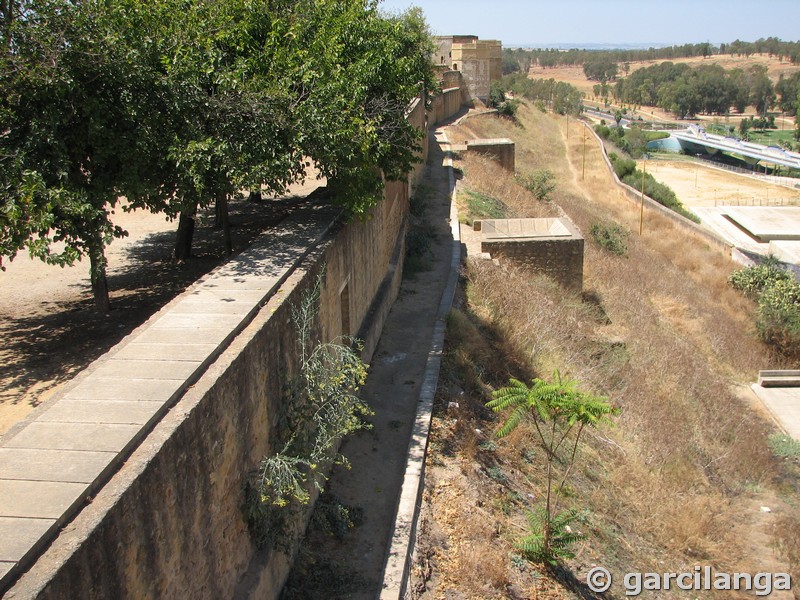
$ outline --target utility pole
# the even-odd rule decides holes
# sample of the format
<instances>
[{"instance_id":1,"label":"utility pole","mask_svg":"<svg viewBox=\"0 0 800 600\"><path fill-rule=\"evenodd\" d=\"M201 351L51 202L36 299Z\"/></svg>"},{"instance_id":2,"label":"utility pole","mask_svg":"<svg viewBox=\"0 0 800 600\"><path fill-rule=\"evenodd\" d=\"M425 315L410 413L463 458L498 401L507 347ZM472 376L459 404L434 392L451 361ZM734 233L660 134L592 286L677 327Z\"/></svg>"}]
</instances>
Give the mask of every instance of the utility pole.
<instances>
[{"instance_id":1,"label":"utility pole","mask_svg":"<svg viewBox=\"0 0 800 600\"><path fill-rule=\"evenodd\" d=\"M585 180L585 173L586 151L586 124L584 124L583 133L583 148L582 171L582 180Z\"/></svg>"},{"instance_id":2,"label":"utility pole","mask_svg":"<svg viewBox=\"0 0 800 600\"><path fill-rule=\"evenodd\" d=\"M645 184L646 166L646 162L649 156L645 153L643 156L643 162L642 181L641 192L640 215L640 220L639 235L642 236L643 230L643 210L644 204Z\"/></svg>"}]
</instances>

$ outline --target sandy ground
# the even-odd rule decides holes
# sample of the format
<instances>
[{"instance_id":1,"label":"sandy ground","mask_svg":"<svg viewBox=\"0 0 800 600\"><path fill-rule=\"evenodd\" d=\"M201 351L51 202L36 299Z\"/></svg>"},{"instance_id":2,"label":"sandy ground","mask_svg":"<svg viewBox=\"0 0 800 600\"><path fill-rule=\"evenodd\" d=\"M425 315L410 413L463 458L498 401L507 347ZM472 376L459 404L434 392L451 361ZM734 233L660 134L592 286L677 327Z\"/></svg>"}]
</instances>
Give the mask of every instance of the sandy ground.
<instances>
[{"instance_id":1,"label":"sandy ground","mask_svg":"<svg viewBox=\"0 0 800 600\"><path fill-rule=\"evenodd\" d=\"M171 257L177 223L167 221L164 216L142 211L128 213L118 210L112 219L129 232L129 236L115 241L107 248L109 282L112 310L108 316L100 316L94 308L88 276L88 260L63 268L45 264L22 253L12 262L4 261L5 271L0 271L0 435L57 392L60 386L105 352L198 278L225 260L222 233L213 228L210 217L204 217L196 229L192 260L177 264ZM291 200L255 203L242 200L230 203L230 213L234 252L240 251L266 228L280 220L291 208ZM304 196L322 183L313 178L291 189L291 194Z\"/></svg>"},{"instance_id":2,"label":"sandy ground","mask_svg":"<svg viewBox=\"0 0 800 600\"><path fill-rule=\"evenodd\" d=\"M800 190L789 185L776 185L756 176L736 173L711 166L697 160L670 159L667 155L657 155L647 161L646 170L658 181L670 187L686 207L709 207L726 205L743 206L770 206L795 204L800 203ZM638 161L638 168L642 170L642 161ZM800 185L800 179L795 182Z\"/></svg>"}]
</instances>

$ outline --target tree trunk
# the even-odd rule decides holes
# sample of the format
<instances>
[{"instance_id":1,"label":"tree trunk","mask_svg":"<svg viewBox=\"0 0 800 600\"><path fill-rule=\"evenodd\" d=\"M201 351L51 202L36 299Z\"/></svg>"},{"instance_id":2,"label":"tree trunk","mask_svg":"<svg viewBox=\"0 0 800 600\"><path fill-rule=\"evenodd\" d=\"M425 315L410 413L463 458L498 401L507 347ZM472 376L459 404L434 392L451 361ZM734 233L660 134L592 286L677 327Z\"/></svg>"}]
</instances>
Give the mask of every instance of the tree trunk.
<instances>
[{"instance_id":1,"label":"tree trunk","mask_svg":"<svg viewBox=\"0 0 800 600\"><path fill-rule=\"evenodd\" d=\"M248 201L255 202L259 202L263 201L263 197L261 191L259 190L255 190L251 189L249 194L248 197Z\"/></svg>"},{"instance_id":2,"label":"tree trunk","mask_svg":"<svg viewBox=\"0 0 800 600\"><path fill-rule=\"evenodd\" d=\"M90 262L90 277L92 290L96 307L101 314L108 314L110 311L109 291L106 273L107 262L104 252L103 244L98 235L89 250Z\"/></svg>"},{"instance_id":3,"label":"tree trunk","mask_svg":"<svg viewBox=\"0 0 800 600\"><path fill-rule=\"evenodd\" d=\"M179 222L174 252L175 259L180 261L187 260L191 257L191 253L195 226L196 204L190 211L183 211L180 213Z\"/></svg>"},{"instance_id":4,"label":"tree trunk","mask_svg":"<svg viewBox=\"0 0 800 600\"><path fill-rule=\"evenodd\" d=\"M228 200L228 196L224 192L217 195L216 204L217 217L223 230L225 248L228 255L232 254L232 243L230 223L229 219Z\"/></svg>"}]
</instances>

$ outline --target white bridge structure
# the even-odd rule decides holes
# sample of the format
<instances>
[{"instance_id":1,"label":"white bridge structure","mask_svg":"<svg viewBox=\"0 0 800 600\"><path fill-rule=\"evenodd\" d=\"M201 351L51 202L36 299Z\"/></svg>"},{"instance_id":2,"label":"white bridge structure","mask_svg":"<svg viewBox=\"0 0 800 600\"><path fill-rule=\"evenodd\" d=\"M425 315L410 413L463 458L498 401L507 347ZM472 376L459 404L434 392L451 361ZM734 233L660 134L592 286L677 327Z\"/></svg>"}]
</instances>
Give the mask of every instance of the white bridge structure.
<instances>
[{"instance_id":1,"label":"white bridge structure","mask_svg":"<svg viewBox=\"0 0 800 600\"><path fill-rule=\"evenodd\" d=\"M732 154L742 158L751 165L761 162L783 166L800 170L800 153L789 151L776 147L747 142L733 138L707 133L704 128L692 124L686 130L671 132L671 137L677 139L683 148L691 150L695 147L699 146L703 148L709 153L714 154L721 151Z\"/></svg>"}]
</instances>

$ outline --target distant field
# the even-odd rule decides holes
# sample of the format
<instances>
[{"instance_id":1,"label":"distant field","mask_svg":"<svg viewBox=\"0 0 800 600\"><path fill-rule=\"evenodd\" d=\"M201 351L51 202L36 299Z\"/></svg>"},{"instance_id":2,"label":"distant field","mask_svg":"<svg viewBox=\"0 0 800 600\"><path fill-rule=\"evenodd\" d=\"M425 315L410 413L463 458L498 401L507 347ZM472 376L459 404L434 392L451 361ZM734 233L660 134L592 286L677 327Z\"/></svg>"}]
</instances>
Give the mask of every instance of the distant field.
<instances>
[{"instance_id":1,"label":"distant field","mask_svg":"<svg viewBox=\"0 0 800 600\"><path fill-rule=\"evenodd\" d=\"M765 55L756 55L748 57L740 57L728 55L710 57L706 59L700 57L672 60L676 63L684 63L695 66L716 63L726 69L740 68L745 69L753 65L760 64L767 65L769 76L776 83L781 75L787 76L800 71L800 65L793 65ZM586 95L587 100L591 100L593 96L593 86L599 82L588 80L584 74L582 66L570 66L550 68L542 68L534 65L529 72L529 77L536 79L553 79L572 84ZM671 119L671 115L659 109L644 108L636 113L648 117L667 120ZM630 63L630 72L666 61L638 61ZM790 129L794 123L789 119L785 119L785 126ZM738 123L738 118L734 117L729 122Z\"/></svg>"},{"instance_id":2,"label":"distant field","mask_svg":"<svg viewBox=\"0 0 800 600\"><path fill-rule=\"evenodd\" d=\"M690 208L720 205L767 205L796 204L800 203L800 190L766 183L762 180L746 175L737 174L710 167L695 160L690 161L677 157L673 159L666 155L656 154L647 163L647 172L652 174L656 180L669 186L676 194L683 204Z\"/></svg>"},{"instance_id":3,"label":"distant field","mask_svg":"<svg viewBox=\"0 0 800 600\"><path fill-rule=\"evenodd\" d=\"M694 66L716 63L727 69L740 68L745 69L756 64L766 65L770 76L773 81L777 81L781 75L788 76L800 70L800 65L793 65L765 55L757 55L747 58L728 55L720 55L705 59L701 57L678 59L670 61L676 63L684 63ZM530 69L529 74L530 78L550 78L571 83L591 97L593 86L599 82L587 80L584 74L582 66L570 66L550 68L542 68L535 66ZM630 72L666 61L638 61L630 63Z\"/></svg>"}]
</instances>

